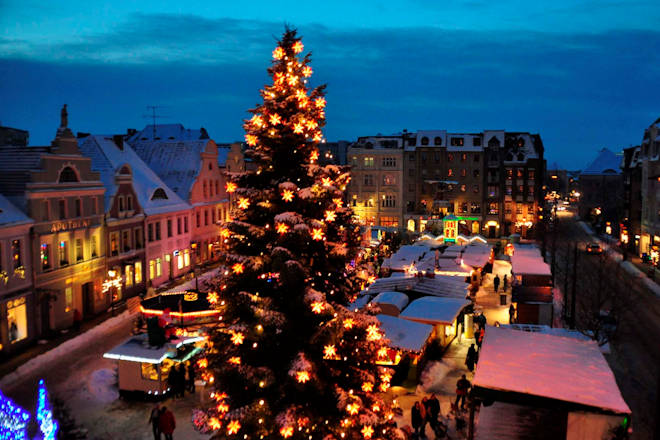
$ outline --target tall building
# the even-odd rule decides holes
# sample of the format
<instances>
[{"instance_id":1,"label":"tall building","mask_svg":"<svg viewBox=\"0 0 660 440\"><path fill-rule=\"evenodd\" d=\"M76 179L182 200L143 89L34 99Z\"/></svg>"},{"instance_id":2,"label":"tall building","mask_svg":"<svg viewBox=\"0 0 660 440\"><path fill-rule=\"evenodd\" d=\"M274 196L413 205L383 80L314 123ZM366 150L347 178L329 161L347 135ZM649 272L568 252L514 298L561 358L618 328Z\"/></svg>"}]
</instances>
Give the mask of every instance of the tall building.
<instances>
[{"instance_id":1,"label":"tall building","mask_svg":"<svg viewBox=\"0 0 660 440\"><path fill-rule=\"evenodd\" d=\"M217 259L220 245L219 224L229 219L229 201L225 188L225 179L218 162L218 147L203 128L198 130L186 129L180 124L164 124L155 126L149 125L126 140L141 158L179 197L191 205L193 209L191 221L191 245L195 252L196 264Z\"/></svg>"},{"instance_id":2,"label":"tall building","mask_svg":"<svg viewBox=\"0 0 660 440\"><path fill-rule=\"evenodd\" d=\"M4 196L0 195L0 354L8 354L35 339L36 335L34 314L35 300L33 293L31 252L30 245L30 230L34 222L22 211L9 202Z\"/></svg>"},{"instance_id":3,"label":"tall building","mask_svg":"<svg viewBox=\"0 0 660 440\"><path fill-rule=\"evenodd\" d=\"M348 203L362 224L390 227L402 227L403 223L402 189L403 185L403 136L381 136L361 137L348 148L348 160L351 167L351 180L347 189Z\"/></svg>"},{"instance_id":4,"label":"tall building","mask_svg":"<svg viewBox=\"0 0 660 440\"><path fill-rule=\"evenodd\" d=\"M657 262L660 258L660 200L658 200L658 192L660 189L660 117L644 131L643 138L640 147L640 158L642 161L642 182L641 186L642 200L642 216L641 227L640 252L649 254Z\"/></svg>"},{"instance_id":5,"label":"tall building","mask_svg":"<svg viewBox=\"0 0 660 440\"><path fill-rule=\"evenodd\" d=\"M578 211L581 218L592 222L598 232L605 232L618 236L619 222L622 217L623 203L623 183L621 171L622 155L615 153L604 147L589 165L581 172L579 177L580 199L578 207Z\"/></svg>"},{"instance_id":6,"label":"tall building","mask_svg":"<svg viewBox=\"0 0 660 440\"><path fill-rule=\"evenodd\" d=\"M639 245L642 232L642 162L640 157L641 151L640 146L625 148L623 151L622 174L623 184L623 217L620 223L620 238L622 245L626 245L629 251L635 253L639 253Z\"/></svg>"},{"instance_id":7,"label":"tall building","mask_svg":"<svg viewBox=\"0 0 660 440\"><path fill-rule=\"evenodd\" d=\"M102 291L102 283L106 275L105 260L103 199L105 190L98 173L91 170L91 159L83 156L79 150L77 141L68 127L68 115L65 105L61 113L61 123L55 138L50 146L38 147L5 145L0 147L0 192L29 217L34 219L31 254L33 259L37 335L53 329L60 329L72 325L75 309L84 316L91 316L107 308L111 302L111 296Z\"/></svg>"},{"instance_id":8,"label":"tall building","mask_svg":"<svg viewBox=\"0 0 660 440\"><path fill-rule=\"evenodd\" d=\"M519 233L524 237L532 238L543 196L542 186L545 167L543 144L538 134L498 131L486 131L478 133L451 133L444 130L423 130L416 132L404 132L398 135L361 138L349 148L349 163L352 167L353 180L349 190L349 199L362 222L385 226L380 220L383 215L373 203L374 196L383 197L373 191L379 188L371 176L386 170L365 167L377 150L384 154L394 151L402 153L403 165L401 171L400 196L396 214L402 217L401 227L418 232L424 231L447 215L452 214L458 218L460 234L469 235L481 234L490 237Z\"/></svg>"}]
</instances>

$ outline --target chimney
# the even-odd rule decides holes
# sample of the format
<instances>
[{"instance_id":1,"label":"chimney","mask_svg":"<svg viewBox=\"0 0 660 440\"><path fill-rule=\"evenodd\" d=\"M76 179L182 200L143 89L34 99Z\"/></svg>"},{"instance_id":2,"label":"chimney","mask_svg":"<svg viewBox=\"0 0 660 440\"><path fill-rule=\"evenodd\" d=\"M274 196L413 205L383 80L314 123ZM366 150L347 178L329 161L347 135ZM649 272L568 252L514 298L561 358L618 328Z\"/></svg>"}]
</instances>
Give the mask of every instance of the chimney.
<instances>
[{"instance_id":1,"label":"chimney","mask_svg":"<svg viewBox=\"0 0 660 440\"><path fill-rule=\"evenodd\" d=\"M112 137L114 142L120 150L123 150L124 145L123 144L124 140L124 136L122 135L113 135Z\"/></svg>"}]
</instances>

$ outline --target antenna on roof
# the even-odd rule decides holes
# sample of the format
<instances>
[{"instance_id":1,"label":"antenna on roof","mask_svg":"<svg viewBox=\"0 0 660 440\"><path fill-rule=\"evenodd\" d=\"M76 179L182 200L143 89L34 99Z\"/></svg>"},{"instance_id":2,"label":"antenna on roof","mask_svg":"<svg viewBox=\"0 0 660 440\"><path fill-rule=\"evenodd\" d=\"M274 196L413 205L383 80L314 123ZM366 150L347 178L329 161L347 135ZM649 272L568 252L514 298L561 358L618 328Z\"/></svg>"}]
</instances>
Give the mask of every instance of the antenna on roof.
<instances>
[{"instance_id":1,"label":"antenna on roof","mask_svg":"<svg viewBox=\"0 0 660 440\"><path fill-rule=\"evenodd\" d=\"M153 139L157 138L156 137L156 119L159 118L166 118L169 116L161 115L157 114L156 109L160 109L165 108L165 106L161 106L149 105L146 107L150 112L152 114L146 114L141 116L144 118L151 118L152 120L152 129Z\"/></svg>"}]
</instances>

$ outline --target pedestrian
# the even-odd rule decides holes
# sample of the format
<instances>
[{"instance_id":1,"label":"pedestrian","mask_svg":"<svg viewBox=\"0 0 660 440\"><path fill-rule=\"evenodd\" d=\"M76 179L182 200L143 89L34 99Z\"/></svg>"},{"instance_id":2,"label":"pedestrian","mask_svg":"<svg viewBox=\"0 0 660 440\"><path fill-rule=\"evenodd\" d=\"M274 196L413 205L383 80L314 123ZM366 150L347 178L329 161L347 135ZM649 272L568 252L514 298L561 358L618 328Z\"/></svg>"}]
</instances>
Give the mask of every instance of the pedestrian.
<instances>
[{"instance_id":1,"label":"pedestrian","mask_svg":"<svg viewBox=\"0 0 660 440\"><path fill-rule=\"evenodd\" d=\"M500 283L500 279L498 275L496 275L493 281L494 288L494 292L497 293Z\"/></svg>"},{"instance_id":2,"label":"pedestrian","mask_svg":"<svg viewBox=\"0 0 660 440\"><path fill-rule=\"evenodd\" d=\"M440 404L438 398L433 393L427 401L426 409L427 411L427 417L430 425L437 437L438 423L439 422Z\"/></svg>"},{"instance_id":3,"label":"pedestrian","mask_svg":"<svg viewBox=\"0 0 660 440\"><path fill-rule=\"evenodd\" d=\"M471 384L464 373L461 378L457 381L456 388L456 395L455 406L458 410L458 404L461 400L461 409L465 410L465 402L468 392L471 387Z\"/></svg>"},{"instance_id":4,"label":"pedestrian","mask_svg":"<svg viewBox=\"0 0 660 440\"><path fill-rule=\"evenodd\" d=\"M473 372L475 363L476 361L476 350L474 344L471 344L471 345L468 350L466 358L465 363L467 367L470 372Z\"/></svg>"},{"instance_id":5,"label":"pedestrian","mask_svg":"<svg viewBox=\"0 0 660 440\"><path fill-rule=\"evenodd\" d=\"M411 422L414 432L414 436L419 439L420 434L420 430L423 421L425 417L424 410L422 406L419 401L416 401L413 406L411 410Z\"/></svg>"},{"instance_id":6,"label":"pedestrian","mask_svg":"<svg viewBox=\"0 0 660 440\"><path fill-rule=\"evenodd\" d=\"M161 409L159 404L157 402L150 413L149 422L147 423L151 423L154 437L154 440L161 440L161 433L159 425L159 421Z\"/></svg>"},{"instance_id":7,"label":"pedestrian","mask_svg":"<svg viewBox=\"0 0 660 440\"><path fill-rule=\"evenodd\" d=\"M474 318L479 330L483 329L485 327L486 323L486 319L484 314L482 313L478 315Z\"/></svg>"},{"instance_id":8,"label":"pedestrian","mask_svg":"<svg viewBox=\"0 0 660 440\"><path fill-rule=\"evenodd\" d=\"M475 338L477 345L478 348L481 349L481 347L485 333L485 332L484 328L482 328L478 330L475 336Z\"/></svg>"},{"instance_id":9,"label":"pedestrian","mask_svg":"<svg viewBox=\"0 0 660 440\"><path fill-rule=\"evenodd\" d=\"M508 287L508 281L507 274L505 274L503 278L503 291L506 292Z\"/></svg>"},{"instance_id":10,"label":"pedestrian","mask_svg":"<svg viewBox=\"0 0 660 440\"><path fill-rule=\"evenodd\" d=\"M167 407L163 407L160 414L159 419L159 427L160 431L164 434L165 440L173 440L173 431L175 430L176 426L175 418L173 414Z\"/></svg>"},{"instance_id":11,"label":"pedestrian","mask_svg":"<svg viewBox=\"0 0 660 440\"><path fill-rule=\"evenodd\" d=\"M177 393L182 399L185 395L186 379L185 370L182 364L178 364L177 369Z\"/></svg>"},{"instance_id":12,"label":"pedestrian","mask_svg":"<svg viewBox=\"0 0 660 440\"><path fill-rule=\"evenodd\" d=\"M18 338L18 329L15 321L11 321L11 323L9 327L9 341L12 342L17 340Z\"/></svg>"},{"instance_id":13,"label":"pedestrian","mask_svg":"<svg viewBox=\"0 0 660 440\"><path fill-rule=\"evenodd\" d=\"M75 331L79 331L80 329L82 320L82 316L80 312L77 308L75 308L73 314L73 322Z\"/></svg>"},{"instance_id":14,"label":"pedestrian","mask_svg":"<svg viewBox=\"0 0 660 440\"><path fill-rule=\"evenodd\" d=\"M195 377L196 373L194 367L194 365L191 361L188 365L187 370L188 375L187 378L187 388L190 393L194 393L195 391Z\"/></svg>"},{"instance_id":15,"label":"pedestrian","mask_svg":"<svg viewBox=\"0 0 660 440\"><path fill-rule=\"evenodd\" d=\"M172 394L172 398L176 398L177 394L177 390L176 387L177 385L176 370L174 365L172 365L168 373L167 380L168 392L169 390Z\"/></svg>"},{"instance_id":16,"label":"pedestrian","mask_svg":"<svg viewBox=\"0 0 660 440\"><path fill-rule=\"evenodd\" d=\"M421 429L421 434L424 438L426 436L425 434L426 430L426 426L429 421L428 401L428 397L424 396L421 402L424 417L423 418Z\"/></svg>"},{"instance_id":17,"label":"pedestrian","mask_svg":"<svg viewBox=\"0 0 660 440\"><path fill-rule=\"evenodd\" d=\"M512 324L515 322L515 318L516 310L513 304L514 303L512 303L509 308L509 323Z\"/></svg>"}]
</instances>

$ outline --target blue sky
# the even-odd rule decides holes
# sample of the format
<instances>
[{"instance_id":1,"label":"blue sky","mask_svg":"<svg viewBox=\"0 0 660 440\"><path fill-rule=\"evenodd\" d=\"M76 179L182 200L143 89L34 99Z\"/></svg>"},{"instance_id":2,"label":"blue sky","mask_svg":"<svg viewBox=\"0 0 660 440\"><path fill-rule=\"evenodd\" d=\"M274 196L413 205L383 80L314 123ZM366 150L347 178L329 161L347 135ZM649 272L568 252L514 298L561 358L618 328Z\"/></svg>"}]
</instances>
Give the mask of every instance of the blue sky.
<instances>
[{"instance_id":1,"label":"blue sky","mask_svg":"<svg viewBox=\"0 0 660 440\"><path fill-rule=\"evenodd\" d=\"M160 105L161 122L180 122L189 127L205 127L217 142L227 142L242 139L241 123L248 109L258 102L274 42L287 23L297 27L313 57L313 83L328 83L326 138L354 140L359 135L437 128L459 131L498 129L539 132L543 138L548 160L572 169L584 167L602 146L615 150L640 142L644 128L660 116L660 1L558 0L552 2L459 0L291 2L157 1L83 1L57 2L0 0L0 123L30 130L32 144L48 144L54 135L62 103L68 103L72 130L111 134L146 125L146 105Z\"/></svg>"}]
</instances>

